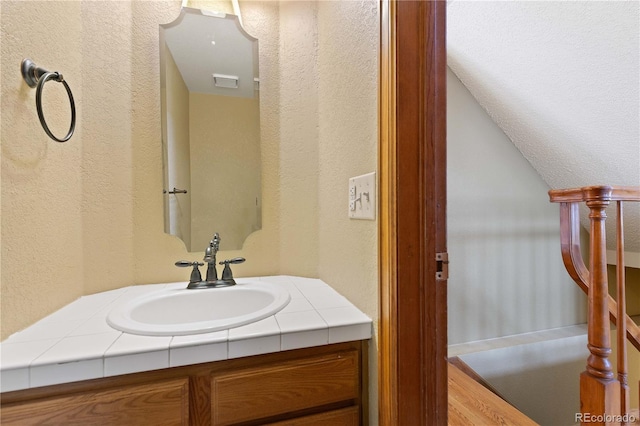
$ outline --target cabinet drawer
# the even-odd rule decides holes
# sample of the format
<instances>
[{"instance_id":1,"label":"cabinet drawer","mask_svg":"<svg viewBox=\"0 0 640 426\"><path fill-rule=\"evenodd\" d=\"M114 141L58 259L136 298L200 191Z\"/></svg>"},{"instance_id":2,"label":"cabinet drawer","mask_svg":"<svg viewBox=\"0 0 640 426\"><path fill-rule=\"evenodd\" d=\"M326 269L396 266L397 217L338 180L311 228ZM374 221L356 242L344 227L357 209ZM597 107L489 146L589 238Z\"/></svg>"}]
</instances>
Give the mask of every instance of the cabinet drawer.
<instances>
[{"instance_id":1,"label":"cabinet drawer","mask_svg":"<svg viewBox=\"0 0 640 426\"><path fill-rule=\"evenodd\" d=\"M122 386L116 389L90 391L3 406L0 420L3 426L16 425L134 425L187 425L189 421L189 384L187 378L139 385Z\"/></svg>"},{"instance_id":2,"label":"cabinet drawer","mask_svg":"<svg viewBox=\"0 0 640 426\"><path fill-rule=\"evenodd\" d=\"M359 395L359 385L360 377L358 352L354 350L259 366L226 373L214 374L211 381L212 408L212 421L213 425L228 425L241 422L266 418L348 400L358 401Z\"/></svg>"},{"instance_id":3,"label":"cabinet drawer","mask_svg":"<svg viewBox=\"0 0 640 426\"><path fill-rule=\"evenodd\" d=\"M344 409L336 410L318 414L270 424L268 426L360 426L359 413L359 407L355 407L349 407Z\"/></svg>"}]
</instances>

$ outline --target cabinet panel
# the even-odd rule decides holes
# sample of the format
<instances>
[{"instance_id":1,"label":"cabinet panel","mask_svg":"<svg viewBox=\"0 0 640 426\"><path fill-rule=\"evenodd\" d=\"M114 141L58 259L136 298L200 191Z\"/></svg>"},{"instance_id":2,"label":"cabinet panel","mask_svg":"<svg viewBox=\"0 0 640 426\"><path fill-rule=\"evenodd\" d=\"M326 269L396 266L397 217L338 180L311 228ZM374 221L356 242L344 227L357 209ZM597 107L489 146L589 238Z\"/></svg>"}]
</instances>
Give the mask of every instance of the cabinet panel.
<instances>
[{"instance_id":1,"label":"cabinet panel","mask_svg":"<svg viewBox=\"0 0 640 426\"><path fill-rule=\"evenodd\" d=\"M271 423L267 426L349 426L356 426L360 425L359 411L359 407L349 407L344 409L332 411L315 415L307 416L295 419L275 423Z\"/></svg>"},{"instance_id":2,"label":"cabinet panel","mask_svg":"<svg viewBox=\"0 0 640 426\"><path fill-rule=\"evenodd\" d=\"M3 405L0 420L3 426L16 425L118 425L189 425L189 391L188 378L179 379L148 384L124 386L114 389L91 391L62 396L41 399L31 402Z\"/></svg>"},{"instance_id":3,"label":"cabinet panel","mask_svg":"<svg viewBox=\"0 0 640 426\"><path fill-rule=\"evenodd\" d=\"M358 399L360 389L359 354L356 350L312 357L286 362L275 363L224 373L213 375L211 384L212 406L212 424L217 425L224 425L270 417L334 403Z\"/></svg>"},{"instance_id":4,"label":"cabinet panel","mask_svg":"<svg viewBox=\"0 0 640 426\"><path fill-rule=\"evenodd\" d=\"M254 425L283 421L280 425L309 425L346 426L366 424L367 407L366 372L366 345L357 341L194 365L8 392L1 394L0 425L118 425L203 425L243 423Z\"/></svg>"}]
</instances>

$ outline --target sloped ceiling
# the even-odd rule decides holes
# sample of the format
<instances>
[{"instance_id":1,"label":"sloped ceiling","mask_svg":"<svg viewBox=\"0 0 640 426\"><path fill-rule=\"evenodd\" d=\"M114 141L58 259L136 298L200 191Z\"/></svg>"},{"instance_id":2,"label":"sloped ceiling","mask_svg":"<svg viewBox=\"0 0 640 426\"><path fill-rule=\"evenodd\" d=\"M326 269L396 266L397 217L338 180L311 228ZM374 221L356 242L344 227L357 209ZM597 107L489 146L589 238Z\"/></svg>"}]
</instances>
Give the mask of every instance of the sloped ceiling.
<instances>
[{"instance_id":1,"label":"sloped ceiling","mask_svg":"<svg viewBox=\"0 0 640 426\"><path fill-rule=\"evenodd\" d=\"M640 186L640 1L480 1L452 0L447 5L447 45L449 66L552 189L604 184ZM640 205L630 206L625 213L625 235L627 251L640 253Z\"/></svg>"}]
</instances>

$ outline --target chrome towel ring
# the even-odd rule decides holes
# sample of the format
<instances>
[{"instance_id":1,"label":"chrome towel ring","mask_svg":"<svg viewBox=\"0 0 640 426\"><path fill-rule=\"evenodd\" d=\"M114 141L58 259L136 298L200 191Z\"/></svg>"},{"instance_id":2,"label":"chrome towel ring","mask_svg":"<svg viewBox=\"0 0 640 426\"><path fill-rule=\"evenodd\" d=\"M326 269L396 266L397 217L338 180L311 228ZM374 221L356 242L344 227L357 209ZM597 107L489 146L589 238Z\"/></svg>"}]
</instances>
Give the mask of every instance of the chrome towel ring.
<instances>
[{"instance_id":1,"label":"chrome towel ring","mask_svg":"<svg viewBox=\"0 0 640 426\"><path fill-rule=\"evenodd\" d=\"M24 80L32 88L36 87L36 105L39 119L42 126L48 136L52 139L58 142L65 142L69 140L74 133L76 121L76 111L74 99L71 90L69 86L60 73L47 71L46 69L39 67L29 59L25 57L21 64L21 72ZM60 139L55 136L50 130L46 122L42 108L42 91L45 83L50 80L54 80L63 84L65 88L69 98L71 110L71 121L68 133L64 138Z\"/></svg>"}]
</instances>

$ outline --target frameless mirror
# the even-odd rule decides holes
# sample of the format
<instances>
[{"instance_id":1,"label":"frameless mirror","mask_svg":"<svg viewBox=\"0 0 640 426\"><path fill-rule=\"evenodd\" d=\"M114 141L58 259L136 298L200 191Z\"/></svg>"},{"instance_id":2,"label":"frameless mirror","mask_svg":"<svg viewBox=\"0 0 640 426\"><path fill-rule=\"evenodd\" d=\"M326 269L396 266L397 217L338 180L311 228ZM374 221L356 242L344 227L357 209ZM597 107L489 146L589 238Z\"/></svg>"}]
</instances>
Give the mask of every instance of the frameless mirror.
<instances>
[{"instance_id":1,"label":"frameless mirror","mask_svg":"<svg viewBox=\"0 0 640 426\"><path fill-rule=\"evenodd\" d=\"M247 34L242 27L237 16L208 12L190 8L182 8L180 15L174 22L160 26L160 64L164 177L164 202L165 232L183 239L188 251L200 251L206 248L214 232L221 233L221 250L240 249L248 235L261 228L261 173L258 50L258 40Z\"/></svg>"}]
</instances>

